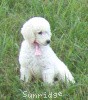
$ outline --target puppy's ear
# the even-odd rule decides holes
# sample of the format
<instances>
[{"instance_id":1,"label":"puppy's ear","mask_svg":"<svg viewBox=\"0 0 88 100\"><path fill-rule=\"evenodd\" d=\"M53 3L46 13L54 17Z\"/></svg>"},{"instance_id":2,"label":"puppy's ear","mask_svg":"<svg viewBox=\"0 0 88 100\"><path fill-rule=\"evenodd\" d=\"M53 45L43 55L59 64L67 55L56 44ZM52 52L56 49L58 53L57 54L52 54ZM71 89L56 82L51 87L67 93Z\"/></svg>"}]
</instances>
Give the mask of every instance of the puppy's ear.
<instances>
[{"instance_id":1,"label":"puppy's ear","mask_svg":"<svg viewBox=\"0 0 88 100\"><path fill-rule=\"evenodd\" d=\"M35 39L35 36L31 25L28 24L28 22L26 22L21 29L21 33L23 36L23 38L31 43L33 43Z\"/></svg>"}]
</instances>

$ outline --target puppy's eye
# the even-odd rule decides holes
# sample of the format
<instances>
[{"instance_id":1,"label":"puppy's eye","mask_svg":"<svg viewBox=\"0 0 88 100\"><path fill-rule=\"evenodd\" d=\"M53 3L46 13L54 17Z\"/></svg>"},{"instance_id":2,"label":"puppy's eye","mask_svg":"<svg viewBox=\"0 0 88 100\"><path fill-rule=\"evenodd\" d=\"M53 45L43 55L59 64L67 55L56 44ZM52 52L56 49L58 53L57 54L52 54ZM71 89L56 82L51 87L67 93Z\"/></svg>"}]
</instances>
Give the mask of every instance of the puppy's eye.
<instances>
[{"instance_id":1,"label":"puppy's eye","mask_svg":"<svg viewBox=\"0 0 88 100\"><path fill-rule=\"evenodd\" d=\"M37 33L40 34L42 35L42 32Z\"/></svg>"}]
</instances>

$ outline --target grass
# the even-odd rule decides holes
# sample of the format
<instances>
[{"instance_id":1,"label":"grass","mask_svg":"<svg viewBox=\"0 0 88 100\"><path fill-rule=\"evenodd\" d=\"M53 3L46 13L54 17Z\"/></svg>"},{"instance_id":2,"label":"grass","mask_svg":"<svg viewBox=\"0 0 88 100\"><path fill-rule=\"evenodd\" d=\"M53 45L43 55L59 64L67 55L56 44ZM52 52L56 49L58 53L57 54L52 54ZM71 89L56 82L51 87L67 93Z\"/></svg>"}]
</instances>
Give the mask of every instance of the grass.
<instances>
[{"instance_id":1,"label":"grass","mask_svg":"<svg viewBox=\"0 0 88 100\"><path fill-rule=\"evenodd\" d=\"M87 100L88 98L88 1L86 0L0 0L0 100ZM53 49L57 55L61 60L65 62L65 63L71 71L74 77L75 77L76 82L75 84L68 87L61 84L60 82L54 86L51 87L47 86L43 86L41 81L36 81L32 82L29 84L27 84L20 82L19 77L19 67L18 58L20 46L21 42L23 39L20 33L20 30L24 22L34 16L41 16L45 18L49 21L51 25L52 35L52 40L51 45ZM43 94L43 96L33 98L29 97L32 94ZM56 96L57 92L58 93L61 92L63 96ZM49 93L53 93L51 96L53 97L48 97Z\"/></svg>"}]
</instances>

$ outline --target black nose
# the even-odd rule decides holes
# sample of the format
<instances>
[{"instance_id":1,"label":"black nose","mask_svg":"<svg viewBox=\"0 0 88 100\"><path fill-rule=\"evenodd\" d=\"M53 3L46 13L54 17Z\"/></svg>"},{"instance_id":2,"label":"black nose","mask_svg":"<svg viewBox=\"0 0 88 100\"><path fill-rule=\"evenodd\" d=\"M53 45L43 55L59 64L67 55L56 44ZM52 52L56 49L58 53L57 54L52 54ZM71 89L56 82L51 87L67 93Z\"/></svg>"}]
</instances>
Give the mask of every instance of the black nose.
<instances>
[{"instance_id":1,"label":"black nose","mask_svg":"<svg viewBox=\"0 0 88 100\"><path fill-rule=\"evenodd\" d=\"M49 44L50 42L50 40L47 40L46 43Z\"/></svg>"}]
</instances>

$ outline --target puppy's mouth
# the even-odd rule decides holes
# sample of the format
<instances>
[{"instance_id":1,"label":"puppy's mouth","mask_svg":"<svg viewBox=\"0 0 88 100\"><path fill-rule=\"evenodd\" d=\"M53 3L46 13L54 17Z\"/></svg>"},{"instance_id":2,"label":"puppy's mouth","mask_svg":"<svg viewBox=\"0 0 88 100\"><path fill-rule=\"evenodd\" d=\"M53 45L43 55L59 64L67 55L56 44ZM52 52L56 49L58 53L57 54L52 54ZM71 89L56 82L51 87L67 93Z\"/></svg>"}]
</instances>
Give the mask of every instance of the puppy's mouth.
<instances>
[{"instance_id":1,"label":"puppy's mouth","mask_svg":"<svg viewBox=\"0 0 88 100\"><path fill-rule=\"evenodd\" d=\"M47 41L43 43L36 41L40 46L46 46L50 44L50 40L45 40Z\"/></svg>"},{"instance_id":2,"label":"puppy's mouth","mask_svg":"<svg viewBox=\"0 0 88 100\"><path fill-rule=\"evenodd\" d=\"M36 56L40 56L41 55L41 51L40 46L47 46L50 42L50 40L46 41L46 43L42 44L43 43L39 44L38 42L34 41L35 49L35 54Z\"/></svg>"}]
</instances>

